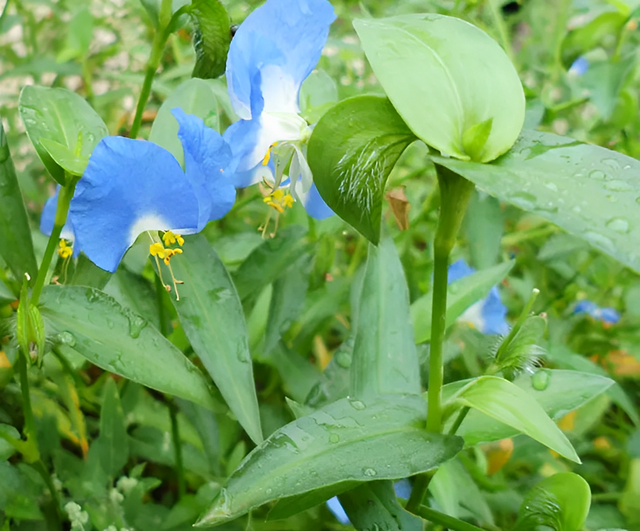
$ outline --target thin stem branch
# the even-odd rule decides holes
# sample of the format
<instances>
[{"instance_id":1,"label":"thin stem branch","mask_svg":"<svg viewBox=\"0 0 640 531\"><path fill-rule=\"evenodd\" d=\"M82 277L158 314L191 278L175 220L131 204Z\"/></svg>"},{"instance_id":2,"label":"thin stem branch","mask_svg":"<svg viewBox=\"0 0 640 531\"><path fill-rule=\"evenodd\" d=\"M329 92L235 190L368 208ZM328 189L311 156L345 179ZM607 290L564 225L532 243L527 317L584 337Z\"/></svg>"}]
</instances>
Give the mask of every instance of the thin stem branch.
<instances>
[{"instance_id":1,"label":"thin stem branch","mask_svg":"<svg viewBox=\"0 0 640 531\"><path fill-rule=\"evenodd\" d=\"M24 418L24 427L23 431L27 442L33 441L38 456L34 455L36 461L39 457L39 452L37 452L37 445L35 424L31 402L28 377L28 360L27 362L28 353L22 352L17 362L20 379L20 383L23 406Z\"/></svg>"},{"instance_id":2,"label":"thin stem branch","mask_svg":"<svg viewBox=\"0 0 640 531\"><path fill-rule=\"evenodd\" d=\"M423 505L418 508L417 513L420 517L454 531L483 531L482 529L474 525L437 511Z\"/></svg>"},{"instance_id":3,"label":"thin stem branch","mask_svg":"<svg viewBox=\"0 0 640 531\"><path fill-rule=\"evenodd\" d=\"M497 28L501 44L511 61L514 62L514 57L510 39L508 29L501 11L501 9L496 0L487 0L491 13L492 17Z\"/></svg>"},{"instance_id":4,"label":"thin stem branch","mask_svg":"<svg viewBox=\"0 0 640 531\"><path fill-rule=\"evenodd\" d=\"M67 220L67 216L71 200L74 194L77 179L65 173L68 184L60 188L52 232L49 238L42 261L39 268L34 288L31 297L31 304L37 306L48 272L49 268L59 242L62 231Z\"/></svg>"},{"instance_id":5,"label":"thin stem branch","mask_svg":"<svg viewBox=\"0 0 640 531\"><path fill-rule=\"evenodd\" d=\"M173 440L175 461L178 489L178 494L179 500L183 498L186 492L185 483L182 450L177 414L177 407L171 399L169 402L169 408L171 419L172 436Z\"/></svg>"}]
</instances>

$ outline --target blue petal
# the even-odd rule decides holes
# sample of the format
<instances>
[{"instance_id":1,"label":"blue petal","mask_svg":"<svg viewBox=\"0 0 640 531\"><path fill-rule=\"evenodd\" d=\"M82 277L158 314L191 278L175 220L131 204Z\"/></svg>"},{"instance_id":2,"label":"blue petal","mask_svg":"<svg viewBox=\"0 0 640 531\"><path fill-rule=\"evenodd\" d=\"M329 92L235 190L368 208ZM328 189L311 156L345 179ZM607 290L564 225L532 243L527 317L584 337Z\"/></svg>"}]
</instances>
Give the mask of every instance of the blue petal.
<instances>
[{"instance_id":1,"label":"blue petal","mask_svg":"<svg viewBox=\"0 0 640 531\"><path fill-rule=\"evenodd\" d=\"M76 235L76 243L95 264L108 271L114 272L125 253L140 233L149 230L171 230L180 234L197 233L199 226L199 206L194 190L176 159L166 150L150 142L119 137L106 137L94 149L84 174L78 183L69 213Z\"/></svg>"},{"instance_id":2,"label":"blue petal","mask_svg":"<svg viewBox=\"0 0 640 531\"><path fill-rule=\"evenodd\" d=\"M507 309L501 301L498 290L494 285L489 294L484 300L482 310L483 324L481 332L485 334L492 334L503 335L509 333L509 326L506 320Z\"/></svg>"},{"instance_id":3,"label":"blue petal","mask_svg":"<svg viewBox=\"0 0 640 531\"><path fill-rule=\"evenodd\" d=\"M409 499L412 491L412 485L408 479L401 479L394 484L394 490L397 497L404 499Z\"/></svg>"},{"instance_id":4,"label":"blue petal","mask_svg":"<svg viewBox=\"0 0 640 531\"><path fill-rule=\"evenodd\" d=\"M272 112L297 112L298 94L301 84L317 64L328 35L330 25L336 18L331 4L325 0L268 0L264 5L254 10L240 26L231 43L228 56L226 74L231 101L240 118L249 119L252 115L252 108L259 108L263 99L264 110Z\"/></svg>"},{"instance_id":5,"label":"blue petal","mask_svg":"<svg viewBox=\"0 0 640 531\"><path fill-rule=\"evenodd\" d=\"M585 57L581 56L576 59L571 66L568 72L573 75L580 76L584 75L587 71L589 67L589 61Z\"/></svg>"},{"instance_id":6,"label":"blue petal","mask_svg":"<svg viewBox=\"0 0 640 531\"><path fill-rule=\"evenodd\" d=\"M470 267L462 258L449 266L448 271L448 283L453 282L470 275L475 272L475 268Z\"/></svg>"},{"instance_id":7,"label":"blue petal","mask_svg":"<svg viewBox=\"0 0 640 531\"><path fill-rule=\"evenodd\" d=\"M41 215L40 226L41 232L47 236L50 236L53 229L57 206L58 194L60 189L60 185L57 185L55 194L46 201ZM61 233L61 238L71 241L74 241L75 237L72 225L68 219Z\"/></svg>"},{"instance_id":8,"label":"blue petal","mask_svg":"<svg viewBox=\"0 0 640 531\"><path fill-rule=\"evenodd\" d=\"M616 310L612 308L607 307L600 309L600 319L604 322L613 324L617 323L620 319L620 314Z\"/></svg>"},{"instance_id":9,"label":"blue petal","mask_svg":"<svg viewBox=\"0 0 640 531\"><path fill-rule=\"evenodd\" d=\"M335 214L329 207L319 193L315 184L315 182L311 187L308 193L304 199L303 204L308 214L315 219L325 219Z\"/></svg>"},{"instance_id":10,"label":"blue petal","mask_svg":"<svg viewBox=\"0 0 640 531\"><path fill-rule=\"evenodd\" d=\"M598 305L593 302L588 300L582 300L576 304L573 314L581 314L585 313L594 317L598 309Z\"/></svg>"},{"instance_id":11,"label":"blue petal","mask_svg":"<svg viewBox=\"0 0 640 531\"><path fill-rule=\"evenodd\" d=\"M337 496L335 496L327 501L326 504L329 509L334 515L339 522L345 525L349 525L350 521L339 500Z\"/></svg>"},{"instance_id":12,"label":"blue petal","mask_svg":"<svg viewBox=\"0 0 640 531\"><path fill-rule=\"evenodd\" d=\"M221 218L230 210L234 203L236 195L233 179L227 169L231 160L231 149L219 133L205 125L201 119L192 115L188 115L177 107L171 111L179 124L179 131L178 135L182 143L185 157L185 170L187 178L195 189L199 204L200 216L198 230L202 230L208 221Z\"/></svg>"}]
</instances>

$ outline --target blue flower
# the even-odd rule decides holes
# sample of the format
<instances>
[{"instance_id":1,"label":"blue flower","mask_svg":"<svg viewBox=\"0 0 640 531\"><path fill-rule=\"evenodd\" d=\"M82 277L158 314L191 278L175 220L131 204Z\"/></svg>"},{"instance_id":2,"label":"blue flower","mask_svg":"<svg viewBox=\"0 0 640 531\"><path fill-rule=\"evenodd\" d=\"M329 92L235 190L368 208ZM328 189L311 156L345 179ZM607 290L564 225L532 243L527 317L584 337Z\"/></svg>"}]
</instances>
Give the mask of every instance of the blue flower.
<instances>
[{"instance_id":1,"label":"blue flower","mask_svg":"<svg viewBox=\"0 0 640 531\"><path fill-rule=\"evenodd\" d=\"M337 496L335 496L326 502L326 504L329 509L340 523L344 525L350 524L349 518L343 508Z\"/></svg>"},{"instance_id":2,"label":"blue flower","mask_svg":"<svg viewBox=\"0 0 640 531\"><path fill-rule=\"evenodd\" d=\"M330 25L336 17L332 7L326 0L268 0L265 4L253 11L240 26L231 42L227 62L226 75L231 102L240 119L226 130L224 137L233 150L233 167L236 187L245 187L265 180L274 190L287 181L283 174L289 163L289 190L294 197L302 202L311 216L321 219L333 214L317 192L304 154L304 145L310 133L307 122L299 115L298 98L302 83L317 64L328 35Z\"/></svg>"},{"instance_id":3,"label":"blue flower","mask_svg":"<svg viewBox=\"0 0 640 531\"><path fill-rule=\"evenodd\" d=\"M498 334L503 335L509 332L509 326L506 320L507 309L502 303L496 285L491 290L486 298L479 301L467 309L459 318L459 320L468 323L481 332L485 334ZM450 283L474 273L475 269L467 265L465 261L461 259L450 265L448 272L448 282Z\"/></svg>"},{"instance_id":4,"label":"blue flower","mask_svg":"<svg viewBox=\"0 0 640 531\"><path fill-rule=\"evenodd\" d=\"M589 62L584 56L580 56L574 61L568 71L569 74L577 76L581 76L585 74L589 67Z\"/></svg>"},{"instance_id":5,"label":"blue flower","mask_svg":"<svg viewBox=\"0 0 640 531\"><path fill-rule=\"evenodd\" d=\"M573 313L576 314L586 314L606 324L616 324L620 319L620 314L615 309L608 307L602 308L592 301L586 300L582 300L576 304Z\"/></svg>"},{"instance_id":6,"label":"blue flower","mask_svg":"<svg viewBox=\"0 0 640 531\"><path fill-rule=\"evenodd\" d=\"M231 150L219 133L205 126L199 118L185 114L180 108L172 111L179 124L179 135L185 155L185 170L170 152L151 142L120 137L106 137L94 149L84 174L77 184L62 237L74 242L74 256L81 251L100 268L114 273L127 250L143 231L168 231L163 245L158 238L152 239L150 252L167 262L172 255L183 253L180 249L164 248L183 239L179 235L193 234L202 230L208 221L222 217L229 211L235 200L235 188L232 180L225 171L231 159ZM46 234L51 234L57 201L57 194L45 204L41 221L41 230Z\"/></svg>"}]
</instances>

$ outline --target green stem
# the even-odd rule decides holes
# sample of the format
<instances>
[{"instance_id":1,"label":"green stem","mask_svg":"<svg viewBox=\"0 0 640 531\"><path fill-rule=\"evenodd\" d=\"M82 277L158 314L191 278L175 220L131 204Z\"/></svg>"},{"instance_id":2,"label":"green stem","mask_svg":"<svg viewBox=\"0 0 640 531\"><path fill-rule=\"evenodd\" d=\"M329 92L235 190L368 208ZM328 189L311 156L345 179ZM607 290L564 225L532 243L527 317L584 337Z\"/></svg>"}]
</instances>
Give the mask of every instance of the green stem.
<instances>
[{"instance_id":1,"label":"green stem","mask_svg":"<svg viewBox=\"0 0 640 531\"><path fill-rule=\"evenodd\" d=\"M50 265L59 242L61 233L63 228L66 223L70 202L73 197L77 180L66 174L68 184L60 188L58 198L53 230L49 238L47 245L37 276L36 281L31 298L31 304L37 306L48 272Z\"/></svg>"},{"instance_id":2,"label":"green stem","mask_svg":"<svg viewBox=\"0 0 640 531\"><path fill-rule=\"evenodd\" d=\"M434 510L425 506L420 506L417 511L417 514L422 518L443 526L444 527L454 531L483 531L481 528L466 522Z\"/></svg>"},{"instance_id":3,"label":"green stem","mask_svg":"<svg viewBox=\"0 0 640 531\"><path fill-rule=\"evenodd\" d=\"M172 399L169 403L169 408L171 419L172 436L173 440L175 461L178 487L178 494L179 500L183 498L186 491L185 486L184 471L181 441L177 416L177 408Z\"/></svg>"},{"instance_id":4,"label":"green stem","mask_svg":"<svg viewBox=\"0 0 640 531\"><path fill-rule=\"evenodd\" d=\"M61 520L61 506L59 496L52 479L45 466L41 460L39 460L31 465L41 477L45 483L49 491L52 498L51 502L53 506L53 515L54 520L53 524L55 529L62 529Z\"/></svg>"},{"instance_id":5,"label":"green stem","mask_svg":"<svg viewBox=\"0 0 640 531\"><path fill-rule=\"evenodd\" d=\"M500 8L496 0L488 0L488 2L492 17L496 25L501 43L502 46L512 63L514 62L513 52L508 32L508 29Z\"/></svg>"},{"instance_id":6,"label":"green stem","mask_svg":"<svg viewBox=\"0 0 640 531\"><path fill-rule=\"evenodd\" d=\"M442 430L443 346L446 322L448 266L449 258L457 237L474 185L462 177L442 166L435 165L439 184L441 206L434 244L434 269L432 315L429 367L427 430L439 434ZM420 506L428 487L431 476L427 473L419 475L416 480L406 509L415 513Z\"/></svg>"},{"instance_id":7,"label":"green stem","mask_svg":"<svg viewBox=\"0 0 640 531\"><path fill-rule=\"evenodd\" d=\"M137 103L136 112L129 136L134 139L137 137L141 126L143 112L150 95L153 79L161 61L162 55L169 33L164 29L157 28L152 45L152 51L145 69L145 75L139 98Z\"/></svg>"},{"instance_id":8,"label":"green stem","mask_svg":"<svg viewBox=\"0 0 640 531\"><path fill-rule=\"evenodd\" d=\"M23 453L25 460L32 463L40 460L35 423L31 403L28 376L28 353L22 351L17 362L20 379L20 384L22 397L24 418L24 426L23 431L27 445Z\"/></svg>"},{"instance_id":9,"label":"green stem","mask_svg":"<svg viewBox=\"0 0 640 531\"><path fill-rule=\"evenodd\" d=\"M455 435L460 426L466 417L470 410L470 409L467 405L460 410L456 419L450 429L449 432L450 435Z\"/></svg>"}]
</instances>

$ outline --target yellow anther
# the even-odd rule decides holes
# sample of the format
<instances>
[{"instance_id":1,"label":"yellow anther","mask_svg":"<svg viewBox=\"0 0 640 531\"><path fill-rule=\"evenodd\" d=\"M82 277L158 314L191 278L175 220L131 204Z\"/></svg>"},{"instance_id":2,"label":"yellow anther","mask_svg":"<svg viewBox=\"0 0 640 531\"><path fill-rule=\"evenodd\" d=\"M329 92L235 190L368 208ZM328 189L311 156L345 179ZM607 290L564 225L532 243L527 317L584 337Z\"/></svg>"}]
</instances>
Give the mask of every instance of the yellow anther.
<instances>
[{"instance_id":1,"label":"yellow anther","mask_svg":"<svg viewBox=\"0 0 640 531\"><path fill-rule=\"evenodd\" d=\"M180 247L184 244L184 239L181 235L175 234L171 231L166 231L162 237L163 242L167 246L175 244L177 242Z\"/></svg>"},{"instance_id":2,"label":"yellow anther","mask_svg":"<svg viewBox=\"0 0 640 531\"><path fill-rule=\"evenodd\" d=\"M58 253L61 258L66 259L72 256L73 252L73 251L72 247L68 246L66 240L62 239L61 239L59 243Z\"/></svg>"},{"instance_id":3,"label":"yellow anther","mask_svg":"<svg viewBox=\"0 0 640 531\"><path fill-rule=\"evenodd\" d=\"M277 146L278 142L274 142L274 143L270 145L264 158L262 162L263 167L264 166L268 165L269 162L271 157L271 152L273 148Z\"/></svg>"},{"instance_id":4,"label":"yellow anther","mask_svg":"<svg viewBox=\"0 0 640 531\"><path fill-rule=\"evenodd\" d=\"M289 194L285 196L283 201L285 206L290 208L293 206L294 202L294 201L293 197Z\"/></svg>"},{"instance_id":5,"label":"yellow anther","mask_svg":"<svg viewBox=\"0 0 640 531\"><path fill-rule=\"evenodd\" d=\"M285 208L289 208L293 206L294 201L293 197L289 194L285 193L284 189L277 189L267 196L263 198L263 202L275 209L278 213L283 213Z\"/></svg>"},{"instance_id":6,"label":"yellow anther","mask_svg":"<svg viewBox=\"0 0 640 531\"><path fill-rule=\"evenodd\" d=\"M165 265L169 265L171 259L174 255L183 253L182 249L165 249L165 255L163 259Z\"/></svg>"},{"instance_id":7,"label":"yellow anther","mask_svg":"<svg viewBox=\"0 0 640 531\"><path fill-rule=\"evenodd\" d=\"M156 242L152 244L151 244L149 248L149 253L150 251L151 256L156 256L162 259L166 256L166 253L167 249L165 249L161 242Z\"/></svg>"}]
</instances>

